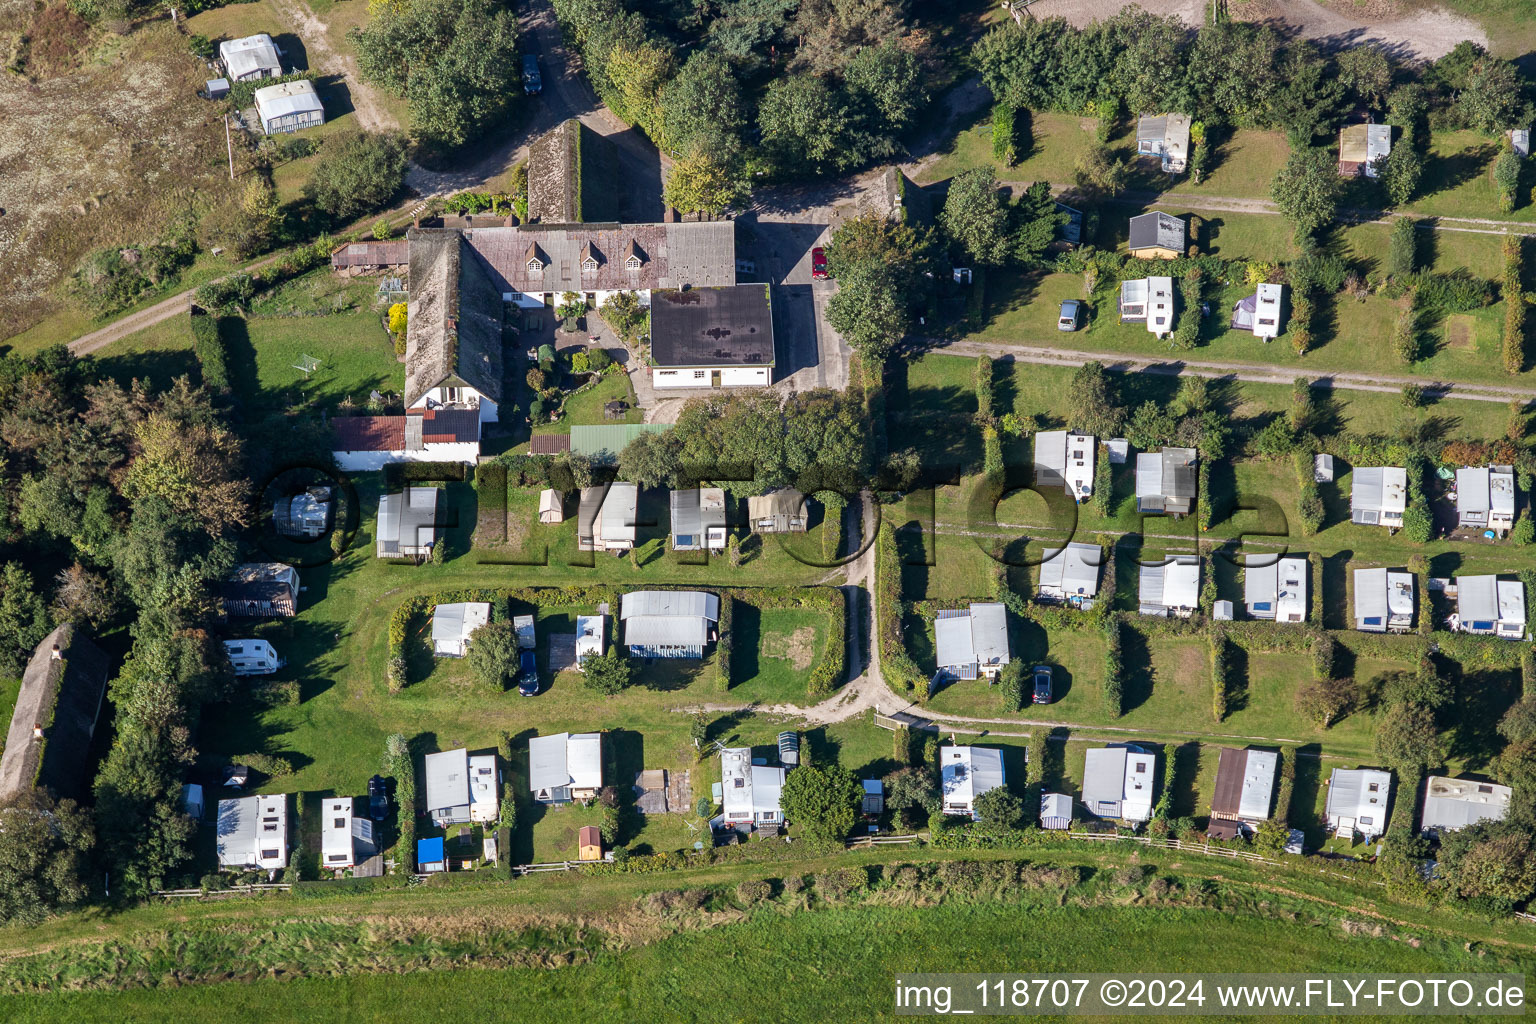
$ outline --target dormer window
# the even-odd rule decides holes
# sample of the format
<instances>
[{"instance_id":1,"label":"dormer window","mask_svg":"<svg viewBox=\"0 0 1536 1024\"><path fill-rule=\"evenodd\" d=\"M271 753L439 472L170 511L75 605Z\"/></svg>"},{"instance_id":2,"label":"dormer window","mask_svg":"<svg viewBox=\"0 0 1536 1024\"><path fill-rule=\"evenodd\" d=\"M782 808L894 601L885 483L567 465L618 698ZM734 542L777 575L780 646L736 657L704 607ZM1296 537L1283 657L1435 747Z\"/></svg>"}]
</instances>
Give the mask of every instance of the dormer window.
<instances>
[{"instance_id":1,"label":"dormer window","mask_svg":"<svg viewBox=\"0 0 1536 1024\"><path fill-rule=\"evenodd\" d=\"M598 270L600 262L600 254L590 241L581 247L581 259L580 264L582 272L594 272Z\"/></svg>"},{"instance_id":2,"label":"dormer window","mask_svg":"<svg viewBox=\"0 0 1536 1024\"><path fill-rule=\"evenodd\" d=\"M533 275L541 275L547 261L541 255L535 243L530 243L526 256L526 265L529 273Z\"/></svg>"},{"instance_id":3,"label":"dormer window","mask_svg":"<svg viewBox=\"0 0 1536 1024\"><path fill-rule=\"evenodd\" d=\"M631 238L626 249L625 258L625 266L627 270L638 271L643 266L645 259L635 240Z\"/></svg>"}]
</instances>

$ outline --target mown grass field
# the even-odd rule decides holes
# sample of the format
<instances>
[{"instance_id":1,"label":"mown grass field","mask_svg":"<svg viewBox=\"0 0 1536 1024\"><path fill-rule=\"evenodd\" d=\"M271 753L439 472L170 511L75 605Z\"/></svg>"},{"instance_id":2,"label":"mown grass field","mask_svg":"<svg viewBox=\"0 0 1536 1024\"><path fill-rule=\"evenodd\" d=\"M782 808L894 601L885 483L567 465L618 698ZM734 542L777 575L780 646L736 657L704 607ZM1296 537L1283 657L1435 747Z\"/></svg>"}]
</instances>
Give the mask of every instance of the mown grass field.
<instances>
[{"instance_id":1,"label":"mown grass field","mask_svg":"<svg viewBox=\"0 0 1536 1024\"><path fill-rule=\"evenodd\" d=\"M1340 911L1318 903L1318 884L1282 873L1261 887L1247 866L1235 866L1200 899L1184 895L1215 863L1171 864L1164 855L1147 857L1155 874L1176 886L1169 897L1149 897L1145 883L1125 885L1112 870L1125 862L1119 851L1050 850L1044 862L1096 868L1062 906L1036 895L998 900L963 892L939 905L915 908L907 901L877 892L854 906L824 905L799 910L788 896L748 912L732 912L728 896L703 930L677 930L622 953L592 949L594 938L562 931L558 918L545 917L544 939L576 954L569 966L425 971L326 977L300 971L296 977L243 979L241 983L11 997L7 1019L19 1021L154 1021L216 1013L238 1020L438 1021L445 1006L456 1014L494 1016L515 1005L519 1021L719 1020L726 1005L733 1021L893 1020L893 977L914 972L1242 972L1255 970L1255 950L1263 949L1264 971L1398 973L1527 971L1531 961L1530 945L1462 944L1470 920L1412 911L1401 924L1374 920L1371 911ZM590 884L598 906L634 883L609 877ZM447 890L427 897L439 906L462 904L478 893ZM526 931L493 938L513 950L539 935ZM501 905L518 886L482 891L481 901ZM743 874L729 869L692 880L692 885ZM265 942L288 942L291 926L281 924ZM803 863L768 869L781 876L813 867ZM433 944L418 937L412 942L430 957ZM443 946L455 942L441 926Z\"/></svg>"}]
</instances>

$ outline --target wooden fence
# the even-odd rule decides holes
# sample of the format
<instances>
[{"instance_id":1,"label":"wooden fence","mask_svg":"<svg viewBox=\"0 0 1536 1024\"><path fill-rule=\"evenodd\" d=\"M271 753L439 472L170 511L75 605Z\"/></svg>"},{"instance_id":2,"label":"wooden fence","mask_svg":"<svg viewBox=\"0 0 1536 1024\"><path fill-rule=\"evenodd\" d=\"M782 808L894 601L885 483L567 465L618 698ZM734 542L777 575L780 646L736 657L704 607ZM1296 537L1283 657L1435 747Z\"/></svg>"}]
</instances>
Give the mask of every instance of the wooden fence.
<instances>
[{"instance_id":1,"label":"wooden fence","mask_svg":"<svg viewBox=\"0 0 1536 1024\"><path fill-rule=\"evenodd\" d=\"M165 898L242 896L273 891L289 891L293 887L288 883L257 883L231 887L227 889L215 889L189 888L155 891L152 895Z\"/></svg>"}]
</instances>

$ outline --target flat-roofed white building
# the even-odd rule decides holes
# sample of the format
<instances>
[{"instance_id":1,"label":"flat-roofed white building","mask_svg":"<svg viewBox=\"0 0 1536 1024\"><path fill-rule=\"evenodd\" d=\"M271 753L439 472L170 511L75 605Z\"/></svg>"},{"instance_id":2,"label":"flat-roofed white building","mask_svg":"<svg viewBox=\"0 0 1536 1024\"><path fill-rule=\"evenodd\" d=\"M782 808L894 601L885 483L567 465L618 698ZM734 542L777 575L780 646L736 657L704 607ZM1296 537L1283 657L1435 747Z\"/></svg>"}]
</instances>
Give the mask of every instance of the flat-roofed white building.
<instances>
[{"instance_id":1,"label":"flat-roofed white building","mask_svg":"<svg viewBox=\"0 0 1536 1024\"><path fill-rule=\"evenodd\" d=\"M1188 618L1199 608L1200 565L1198 556L1178 556L1162 565L1141 564L1138 595L1139 613L1145 615Z\"/></svg>"},{"instance_id":2,"label":"flat-roofed white building","mask_svg":"<svg viewBox=\"0 0 1536 1024\"><path fill-rule=\"evenodd\" d=\"M325 799L322 809L322 867L334 870L351 868L378 852L374 836L374 823L366 817L357 816L354 812L354 800L350 797L334 797Z\"/></svg>"},{"instance_id":3,"label":"flat-roofed white building","mask_svg":"<svg viewBox=\"0 0 1536 1024\"><path fill-rule=\"evenodd\" d=\"M1158 338L1165 338L1173 331L1175 320L1175 293L1171 277L1154 276L1147 279L1148 289L1146 326L1148 331ZM1198 311L1187 311L1187 315L1198 315Z\"/></svg>"},{"instance_id":4,"label":"flat-roofed white building","mask_svg":"<svg viewBox=\"0 0 1536 1024\"><path fill-rule=\"evenodd\" d=\"M1005 773L1001 750L997 748L970 746L944 746L940 751L942 808L945 815L968 816L974 820L982 819L975 809L975 801L987 792L1005 785Z\"/></svg>"},{"instance_id":5,"label":"flat-roofed white building","mask_svg":"<svg viewBox=\"0 0 1536 1024\"><path fill-rule=\"evenodd\" d=\"M1369 632L1403 632L1412 628L1415 609L1415 583L1413 574L1403 571L1374 568L1354 570L1354 616L1357 630Z\"/></svg>"},{"instance_id":6,"label":"flat-roofed white building","mask_svg":"<svg viewBox=\"0 0 1536 1024\"><path fill-rule=\"evenodd\" d=\"M581 489L578 511L578 549L584 551L609 551L619 553L631 550L637 543L639 490L636 484L623 482L614 482L606 487L598 486Z\"/></svg>"},{"instance_id":7,"label":"flat-roofed white building","mask_svg":"<svg viewBox=\"0 0 1536 1024\"><path fill-rule=\"evenodd\" d=\"M500 777L495 753L468 757L470 800L470 818L472 822L487 823L497 821L499 817Z\"/></svg>"},{"instance_id":8,"label":"flat-roofed white building","mask_svg":"<svg viewBox=\"0 0 1536 1024\"><path fill-rule=\"evenodd\" d=\"M995 678L1011 659L1005 606L999 602L972 603L968 610L939 610L934 624L937 667L958 679Z\"/></svg>"},{"instance_id":9,"label":"flat-roofed white building","mask_svg":"<svg viewBox=\"0 0 1536 1024\"><path fill-rule=\"evenodd\" d=\"M1094 436L1068 431L1042 431L1036 433L1034 441L1035 482L1036 488L1062 487L1078 504L1090 498L1093 492L1095 449Z\"/></svg>"},{"instance_id":10,"label":"flat-roofed white building","mask_svg":"<svg viewBox=\"0 0 1536 1024\"><path fill-rule=\"evenodd\" d=\"M573 734L564 733L529 739L529 787L533 798L537 803L558 804L595 799L603 785L601 733L592 732Z\"/></svg>"},{"instance_id":11,"label":"flat-roofed white building","mask_svg":"<svg viewBox=\"0 0 1536 1024\"><path fill-rule=\"evenodd\" d=\"M1374 769L1349 769L1335 768L1331 774L1325 805L1326 825L1341 838L1352 838L1356 831L1369 839L1379 836L1385 831L1392 779L1390 772Z\"/></svg>"},{"instance_id":12,"label":"flat-roofed white building","mask_svg":"<svg viewBox=\"0 0 1536 1024\"><path fill-rule=\"evenodd\" d=\"M287 833L288 799L286 793L249 796L219 801L216 828L216 846L218 862L221 868L240 870L257 869L271 871L287 867L289 850Z\"/></svg>"},{"instance_id":13,"label":"flat-roofed white building","mask_svg":"<svg viewBox=\"0 0 1536 1024\"><path fill-rule=\"evenodd\" d=\"M1245 602L1249 617L1286 623L1301 623L1307 619L1307 584L1308 570L1306 558L1285 557L1265 566L1250 565L1244 569Z\"/></svg>"},{"instance_id":14,"label":"flat-roofed white building","mask_svg":"<svg viewBox=\"0 0 1536 1024\"><path fill-rule=\"evenodd\" d=\"M452 750L426 754L424 761L426 808L434 823L439 827L469 822L471 818L469 771L469 759L467 749L460 748Z\"/></svg>"},{"instance_id":15,"label":"flat-roofed white building","mask_svg":"<svg viewBox=\"0 0 1536 1024\"><path fill-rule=\"evenodd\" d=\"M751 747L724 748L721 753L722 787L722 820L726 826L744 830L761 829L776 831L785 823L779 800L787 772L784 768L752 764Z\"/></svg>"},{"instance_id":16,"label":"flat-roofed white building","mask_svg":"<svg viewBox=\"0 0 1536 1024\"><path fill-rule=\"evenodd\" d=\"M1084 609L1091 609L1098 593L1103 550L1099 545L1073 542L1061 548L1047 550L1039 568L1039 584L1037 599L1065 603Z\"/></svg>"},{"instance_id":17,"label":"flat-roofed white building","mask_svg":"<svg viewBox=\"0 0 1536 1024\"><path fill-rule=\"evenodd\" d=\"M1484 820L1501 820L1506 817L1512 795L1511 787L1470 779L1453 779L1431 775L1427 780L1420 827L1425 831L1438 833L1458 830Z\"/></svg>"},{"instance_id":18,"label":"flat-roofed white building","mask_svg":"<svg viewBox=\"0 0 1536 1024\"><path fill-rule=\"evenodd\" d=\"M1524 640L1526 621L1525 597L1522 582L1516 579L1502 580L1493 575L1455 577L1457 612L1453 628L1458 631L1515 640Z\"/></svg>"},{"instance_id":19,"label":"flat-roofed white building","mask_svg":"<svg viewBox=\"0 0 1536 1024\"><path fill-rule=\"evenodd\" d=\"M604 656L605 650L605 615L598 614L577 616L575 653L578 670L587 658Z\"/></svg>"},{"instance_id":20,"label":"flat-roofed white building","mask_svg":"<svg viewBox=\"0 0 1536 1024\"><path fill-rule=\"evenodd\" d=\"M1512 526L1515 516L1515 476L1511 466L1464 467L1456 471L1456 499L1459 528L1478 530L1492 530L1503 536Z\"/></svg>"},{"instance_id":21,"label":"flat-roofed white building","mask_svg":"<svg viewBox=\"0 0 1536 1024\"><path fill-rule=\"evenodd\" d=\"M1351 505L1351 522L1364 525L1381 525L1393 530L1401 527L1407 503L1407 482L1406 469L1399 467L1355 467L1352 476Z\"/></svg>"},{"instance_id":22,"label":"flat-roofed white building","mask_svg":"<svg viewBox=\"0 0 1536 1024\"><path fill-rule=\"evenodd\" d=\"M1082 795L1085 806L1098 817L1140 823L1150 819L1153 805L1153 793L1157 756L1134 744L1124 744L1086 750Z\"/></svg>"}]
</instances>

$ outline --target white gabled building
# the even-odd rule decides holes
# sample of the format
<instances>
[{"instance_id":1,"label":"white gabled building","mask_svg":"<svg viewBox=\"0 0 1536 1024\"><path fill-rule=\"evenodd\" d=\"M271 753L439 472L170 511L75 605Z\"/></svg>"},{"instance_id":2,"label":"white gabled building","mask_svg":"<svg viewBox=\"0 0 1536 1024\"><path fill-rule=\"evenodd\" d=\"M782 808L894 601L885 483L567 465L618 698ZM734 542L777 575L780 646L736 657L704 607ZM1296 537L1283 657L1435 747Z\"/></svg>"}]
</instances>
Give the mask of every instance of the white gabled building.
<instances>
[{"instance_id":1,"label":"white gabled building","mask_svg":"<svg viewBox=\"0 0 1536 1024\"><path fill-rule=\"evenodd\" d=\"M1045 601L1066 603L1086 610L1092 608L1098 591L1103 550L1099 545L1073 542L1061 548L1047 550L1039 568L1039 585L1036 598Z\"/></svg>"},{"instance_id":2,"label":"white gabled building","mask_svg":"<svg viewBox=\"0 0 1536 1024\"><path fill-rule=\"evenodd\" d=\"M751 747L724 748L721 753L722 793L722 822L727 827L745 830L760 828L775 832L785 823L780 801L786 774L786 768L752 764Z\"/></svg>"},{"instance_id":3,"label":"white gabled building","mask_svg":"<svg viewBox=\"0 0 1536 1024\"><path fill-rule=\"evenodd\" d=\"M467 653L471 635L477 629L490 623L490 604L486 602L436 604L432 614L432 633L434 657L464 657Z\"/></svg>"},{"instance_id":4,"label":"white gabled building","mask_svg":"<svg viewBox=\"0 0 1536 1024\"><path fill-rule=\"evenodd\" d=\"M1414 575L1410 573L1379 568L1354 570L1354 617L1357 630L1369 632L1403 632L1412 628L1415 609Z\"/></svg>"},{"instance_id":5,"label":"white gabled building","mask_svg":"<svg viewBox=\"0 0 1536 1024\"><path fill-rule=\"evenodd\" d=\"M1464 467L1456 471L1456 499L1459 528L1478 530L1492 530L1501 536L1512 528L1515 516L1515 476L1511 466Z\"/></svg>"},{"instance_id":6,"label":"white gabled building","mask_svg":"<svg viewBox=\"0 0 1536 1024\"><path fill-rule=\"evenodd\" d=\"M1011 659L1005 606L999 602L972 603L968 610L939 610L935 623L936 659L938 668L957 679L995 678Z\"/></svg>"},{"instance_id":7,"label":"white gabled building","mask_svg":"<svg viewBox=\"0 0 1536 1024\"><path fill-rule=\"evenodd\" d=\"M1299 623L1307 621L1307 584L1308 570L1306 558L1286 557L1279 559L1267 566L1248 566L1244 571L1245 602L1249 617L1285 623Z\"/></svg>"},{"instance_id":8,"label":"white gabled building","mask_svg":"<svg viewBox=\"0 0 1536 1024\"><path fill-rule=\"evenodd\" d=\"M1134 744L1124 744L1086 750L1082 797L1084 805L1099 818L1123 820L1134 824L1148 821L1152 814L1154 780L1158 756Z\"/></svg>"},{"instance_id":9,"label":"white gabled building","mask_svg":"<svg viewBox=\"0 0 1536 1024\"><path fill-rule=\"evenodd\" d=\"M996 748L969 746L947 746L940 749L942 808L945 815L967 816L974 820L981 820L975 809L975 801L987 792L1005 785L1005 772L1001 749Z\"/></svg>"},{"instance_id":10,"label":"white gabled building","mask_svg":"<svg viewBox=\"0 0 1536 1024\"><path fill-rule=\"evenodd\" d=\"M322 867L334 870L351 868L378 852L374 834L374 823L366 817L357 816L354 812L354 800L349 797L326 798L322 810Z\"/></svg>"},{"instance_id":11,"label":"white gabled building","mask_svg":"<svg viewBox=\"0 0 1536 1024\"><path fill-rule=\"evenodd\" d=\"M595 799L603 785L601 733L592 732L573 734L564 733L548 736L534 737L529 740L529 788L535 803L558 804Z\"/></svg>"},{"instance_id":12,"label":"white gabled building","mask_svg":"<svg viewBox=\"0 0 1536 1024\"><path fill-rule=\"evenodd\" d=\"M1199 608L1200 564L1198 556L1176 556L1163 565L1141 564L1138 597L1139 613L1152 616L1189 618Z\"/></svg>"},{"instance_id":13,"label":"white gabled building","mask_svg":"<svg viewBox=\"0 0 1536 1024\"><path fill-rule=\"evenodd\" d=\"M1091 435L1062 430L1036 432L1034 442L1035 486L1042 490L1048 487L1061 487L1078 503L1089 499L1093 492L1095 461L1095 438Z\"/></svg>"},{"instance_id":14,"label":"white gabled building","mask_svg":"<svg viewBox=\"0 0 1536 1024\"><path fill-rule=\"evenodd\" d=\"M1339 838L1352 838L1357 831L1369 840L1385 832L1392 779L1390 772L1374 769L1349 769L1335 768L1331 774L1325 805L1326 824Z\"/></svg>"},{"instance_id":15,"label":"white gabled building","mask_svg":"<svg viewBox=\"0 0 1536 1024\"><path fill-rule=\"evenodd\" d=\"M1401 527L1407 503L1407 482L1406 469L1399 467L1357 467L1353 470L1351 497L1351 521L1357 524L1386 526L1389 530Z\"/></svg>"},{"instance_id":16,"label":"white gabled building","mask_svg":"<svg viewBox=\"0 0 1536 1024\"><path fill-rule=\"evenodd\" d=\"M288 798L286 794L249 796L219 801L216 828L216 849L220 868L239 870L257 869L271 871L287 867L289 850L287 833L288 813Z\"/></svg>"},{"instance_id":17,"label":"white gabled building","mask_svg":"<svg viewBox=\"0 0 1536 1024\"><path fill-rule=\"evenodd\" d=\"M1454 579L1457 610L1453 630L1480 635L1490 635L1506 639L1521 640L1525 638L1526 613L1523 583L1517 579L1503 580L1494 575L1460 576Z\"/></svg>"}]
</instances>

